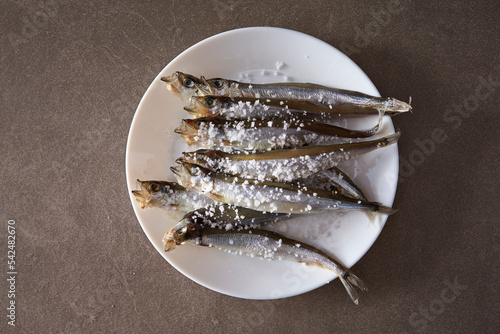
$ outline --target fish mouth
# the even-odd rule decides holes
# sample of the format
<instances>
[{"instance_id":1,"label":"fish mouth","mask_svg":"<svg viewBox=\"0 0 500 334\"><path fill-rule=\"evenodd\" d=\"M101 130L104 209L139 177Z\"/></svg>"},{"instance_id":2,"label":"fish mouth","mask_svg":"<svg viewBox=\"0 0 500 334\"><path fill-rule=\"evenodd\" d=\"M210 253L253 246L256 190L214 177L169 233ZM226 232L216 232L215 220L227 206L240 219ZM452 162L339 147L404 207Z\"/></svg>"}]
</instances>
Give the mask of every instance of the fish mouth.
<instances>
[{"instance_id":1,"label":"fish mouth","mask_svg":"<svg viewBox=\"0 0 500 334\"><path fill-rule=\"evenodd\" d=\"M174 239L172 231L170 230L169 232L165 233L165 234L162 240L164 245L164 248L165 252L171 251L172 250L177 247L177 244Z\"/></svg>"},{"instance_id":2,"label":"fish mouth","mask_svg":"<svg viewBox=\"0 0 500 334\"><path fill-rule=\"evenodd\" d=\"M194 120L186 119L184 120L182 120L181 125L175 129L174 128L174 132L178 134L183 135L193 134L197 132L197 130L194 124Z\"/></svg>"},{"instance_id":3,"label":"fish mouth","mask_svg":"<svg viewBox=\"0 0 500 334\"><path fill-rule=\"evenodd\" d=\"M180 126L175 129L174 128L174 132L180 135L185 141L188 145L191 145L195 143L199 140L197 134L198 136L198 131L194 125L193 124L193 120L183 120Z\"/></svg>"},{"instance_id":4,"label":"fish mouth","mask_svg":"<svg viewBox=\"0 0 500 334\"><path fill-rule=\"evenodd\" d=\"M182 172L181 170L182 166L180 165L178 166L169 167L171 168L169 169L173 172L176 177L180 177ZM179 159L182 159L180 158L176 160L177 163Z\"/></svg>"},{"instance_id":5,"label":"fish mouth","mask_svg":"<svg viewBox=\"0 0 500 334\"><path fill-rule=\"evenodd\" d=\"M135 197L136 201L140 204L142 209L146 208L150 204L151 198L150 192L148 190L144 184L144 181L137 179L137 187L141 189L137 190L132 190L132 193Z\"/></svg>"},{"instance_id":6,"label":"fish mouth","mask_svg":"<svg viewBox=\"0 0 500 334\"><path fill-rule=\"evenodd\" d=\"M174 129L174 133L181 135L187 134L186 133L186 132L183 125L180 126Z\"/></svg>"},{"instance_id":7,"label":"fish mouth","mask_svg":"<svg viewBox=\"0 0 500 334\"><path fill-rule=\"evenodd\" d=\"M194 106L190 105L188 106L184 106L186 107L182 108L190 114L194 116L195 115L197 115L197 113Z\"/></svg>"},{"instance_id":8,"label":"fish mouth","mask_svg":"<svg viewBox=\"0 0 500 334\"><path fill-rule=\"evenodd\" d=\"M136 201L140 204L142 209L144 209L149 201L149 193L144 189L140 190L132 190L132 193L135 197Z\"/></svg>"},{"instance_id":9,"label":"fish mouth","mask_svg":"<svg viewBox=\"0 0 500 334\"><path fill-rule=\"evenodd\" d=\"M165 77L160 77L162 78L160 79L168 84L172 83L177 80L179 74L180 73L176 72L175 73L169 76Z\"/></svg>"}]
</instances>

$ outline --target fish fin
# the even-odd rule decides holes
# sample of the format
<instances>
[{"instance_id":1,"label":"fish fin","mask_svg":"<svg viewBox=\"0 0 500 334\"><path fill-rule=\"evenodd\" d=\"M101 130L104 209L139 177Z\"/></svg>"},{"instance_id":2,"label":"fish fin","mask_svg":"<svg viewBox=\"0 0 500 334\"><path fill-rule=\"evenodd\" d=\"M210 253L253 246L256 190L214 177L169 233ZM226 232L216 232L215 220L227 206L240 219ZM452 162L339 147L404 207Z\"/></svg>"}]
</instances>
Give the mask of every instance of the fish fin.
<instances>
[{"instance_id":1,"label":"fish fin","mask_svg":"<svg viewBox=\"0 0 500 334\"><path fill-rule=\"evenodd\" d=\"M365 210L362 211L365 213L369 220L372 225L373 223L376 227L375 222L375 215L373 211Z\"/></svg>"},{"instance_id":2,"label":"fish fin","mask_svg":"<svg viewBox=\"0 0 500 334\"><path fill-rule=\"evenodd\" d=\"M350 271L345 275L346 280L348 281L352 284L356 286L363 291L367 291L368 289L365 283L358 277L351 272Z\"/></svg>"},{"instance_id":3,"label":"fish fin","mask_svg":"<svg viewBox=\"0 0 500 334\"><path fill-rule=\"evenodd\" d=\"M376 212L380 214L383 214L390 215L398 211L398 209L394 209L386 206L379 203L376 203L376 204L378 207Z\"/></svg>"},{"instance_id":4,"label":"fish fin","mask_svg":"<svg viewBox=\"0 0 500 334\"><path fill-rule=\"evenodd\" d=\"M350 297L355 304L358 305L359 299L358 293L355 289L354 287L358 287L359 289L363 291L367 291L368 289L365 283L359 278L351 272L347 271L343 275L339 275L339 277Z\"/></svg>"},{"instance_id":5,"label":"fish fin","mask_svg":"<svg viewBox=\"0 0 500 334\"><path fill-rule=\"evenodd\" d=\"M369 219L372 224L375 224L375 221L376 213L390 215L398 211L398 209L394 209L383 205L379 203L374 203L376 207L375 211L369 210L363 210L363 211Z\"/></svg>"},{"instance_id":6,"label":"fish fin","mask_svg":"<svg viewBox=\"0 0 500 334\"><path fill-rule=\"evenodd\" d=\"M378 113L378 119L377 124L373 127L374 131L375 129L374 134L378 132L382 126L383 118L384 114L385 116L386 110L384 109L377 109Z\"/></svg>"},{"instance_id":7,"label":"fish fin","mask_svg":"<svg viewBox=\"0 0 500 334\"><path fill-rule=\"evenodd\" d=\"M224 203L225 203L225 199L224 196L217 194L210 193L208 196L213 199L219 202Z\"/></svg>"},{"instance_id":8,"label":"fish fin","mask_svg":"<svg viewBox=\"0 0 500 334\"><path fill-rule=\"evenodd\" d=\"M206 94L213 94L213 91L211 87L204 76L201 76L200 79L204 85L202 89Z\"/></svg>"},{"instance_id":9,"label":"fish fin","mask_svg":"<svg viewBox=\"0 0 500 334\"><path fill-rule=\"evenodd\" d=\"M357 292L354 287L354 283L349 280L349 272L348 274L347 272L346 277L344 277L341 275L339 275L339 277L346 290L350 297L353 302L357 305L358 305L359 301L359 297Z\"/></svg>"},{"instance_id":10,"label":"fish fin","mask_svg":"<svg viewBox=\"0 0 500 334\"><path fill-rule=\"evenodd\" d=\"M381 137L382 141L381 142L382 146L388 146L392 144L397 143L401 135L401 131L398 129L395 133L382 138Z\"/></svg>"}]
</instances>

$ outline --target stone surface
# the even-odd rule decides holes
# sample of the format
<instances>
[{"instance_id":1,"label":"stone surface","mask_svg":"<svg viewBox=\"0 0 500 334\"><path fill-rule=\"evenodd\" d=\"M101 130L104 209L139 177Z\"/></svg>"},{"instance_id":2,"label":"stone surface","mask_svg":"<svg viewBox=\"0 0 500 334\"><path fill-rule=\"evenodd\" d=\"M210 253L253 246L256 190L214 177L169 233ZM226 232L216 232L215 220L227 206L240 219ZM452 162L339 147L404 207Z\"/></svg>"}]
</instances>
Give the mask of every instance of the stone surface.
<instances>
[{"instance_id":1,"label":"stone surface","mask_svg":"<svg viewBox=\"0 0 500 334\"><path fill-rule=\"evenodd\" d=\"M1 332L38 333L166 333L225 333L248 332L279 333L366 333L370 332L491 333L500 331L498 288L500 244L498 190L500 175L498 140L500 94L499 7L498 1L440 2L396 1L273 1L259 4L241 1L190 2L164 1L119 2L43 0L39 2L13 0L0 3L0 115L0 229L2 257L0 288ZM246 26L275 26L293 29L315 36L344 51L367 73L382 94L405 99L412 95L414 113L393 119L403 134L399 147L402 167L395 205L400 211L390 218L378 241L355 266L356 273L367 280L370 288L355 308L337 281L306 294L278 301L248 301L222 295L190 281L162 259L142 232L129 201L125 180L125 153L128 131L138 102L155 75L178 54L195 43L219 32ZM8 325L7 221L16 220L16 329Z\"/></svg>"}]
</instances>

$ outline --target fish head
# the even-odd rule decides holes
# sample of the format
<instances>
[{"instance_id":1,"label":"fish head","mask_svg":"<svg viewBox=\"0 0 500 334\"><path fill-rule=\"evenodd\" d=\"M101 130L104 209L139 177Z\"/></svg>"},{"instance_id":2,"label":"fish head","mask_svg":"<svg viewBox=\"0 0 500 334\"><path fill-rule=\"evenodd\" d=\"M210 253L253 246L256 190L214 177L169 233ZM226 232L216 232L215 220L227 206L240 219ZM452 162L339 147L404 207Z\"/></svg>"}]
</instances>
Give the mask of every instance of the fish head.
<instances>
[{"instance_id":1,"label":"fish head","mask_svg":"<svg viewBox=\"0 0 500 334\"><path fill-rule=\"evenodd\" d=\"M194 164L208 168L213 167L214 161L217 157L213 150L199 149L200 150L189 152L183 152L182 157L176 160L179 163L183 163Z\"/></svg>"},{"instance_id":2,"label":"fish head","mask_svg":"<svg viewBox=\"0 0 500 334\"><path fill-rule=\"evenodd\" d=\"M208 193L213 190L214 186L214 179L211 171L203 167L189 163L183 162L177 166L170 168L175 175L179 183L183 186L188 189L194 190L198 192L204 193Z\"/></svg>"},{"instance_id":3,"label":"fish head","mask_svg":"<svg viewBox=\"0 0 500 334\"><path fill-rule=\"evenodd\" d=\"M193 97L191 100L191 105L184 107L185 110L195 117L206 117L215 116L219 115L220 111L224 104L224 98L212 96L213 95L208 95L204 96Z\"/></svg>"},{"instance_id":4,"label":"fish head","mask_svg":"<svg viewBox=\"0 0 500 334\"><path fill-rule=\"evenodd\" d=\"M175 187L172 182L160 181L143 181L137 180L139 190L133 190L132 192L136 199L140 204L143 209L157 206L158 203L170 197L175 193Z\"/></svg>"},{"instance_id":5,"label":"fish head","mask_svg":"<svg viewBox=\"0 0 500 334\"><path fill-rule=\"evenodd\" d=\"M217 117L202 117L194 119L186 119L182 120L181 125L173 131L182 136L186 143L189 145L200 143L206 144L209 143L221 135L224 135L224 129L221 127L225 124L223 120Z\"/></svg>"},{"instance_id":6,"label":"fish head","mask_svg":"<svg viewBox=\"0 0 500 334\"><path fill-rule=\"evenodd\" d=\"M201 231L202 226L189 218L188 214L181 220L164 235L163 240L164 245L167 252L186 242L190 240L194 240L200 237Z\"/></svg>"},{"instance_id":7,"label":"fish head","mask_svg":"<svg viewBox=\"0 0 500 334\"><path fill-rule=\"evenodd\" d=\"M177 71L170 76L161 78L162 81L166 82L168 90L173 94L179 97L185 101L189 101L193 95L197 93L202 84L201 80L191 75L187 74Z\"/></svg>"},{"instance_id":8,"label":"fish head","mask_svg":"<svg viewBox=\"0 0 500 334\"><path fill-rule=\"evenodd\" d=\"M205 94L209 94L217 96L229 96L230 94L230 84L228 80L220 78L214 78L206 80L207 79L202 78L202 80L205 84L202 89Z\"/></svg>"},{"instance_id":9,"label":"fish head","mask_svg":"<svg viewBox=\"0 0 500 334\"><path fill-rule=\"evenodd\" d=\"M185 141L189 146L203 140L208 139L203 136L206 132L202 131L199 131L199 128L204 126L204 122L193 119L185 119L181 121L181 125L174 130L174 132L182 136Z\"/></svg>"}]
</instances>

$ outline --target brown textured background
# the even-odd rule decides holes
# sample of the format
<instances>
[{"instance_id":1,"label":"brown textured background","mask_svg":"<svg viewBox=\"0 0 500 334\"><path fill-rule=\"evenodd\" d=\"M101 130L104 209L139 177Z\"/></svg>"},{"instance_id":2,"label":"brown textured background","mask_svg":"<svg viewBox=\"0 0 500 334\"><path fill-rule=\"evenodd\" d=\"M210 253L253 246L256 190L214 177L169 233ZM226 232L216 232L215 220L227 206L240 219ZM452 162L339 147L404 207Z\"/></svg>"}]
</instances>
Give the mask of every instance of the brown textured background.
<instances>
[{"instance_id":1,"label":"brown textured background","mask_svg":"<svg viewBox=\"0 0 500 334\"><path fill-rule=\"evenodd\" d=\"M403 1L395 5L393 1L271 1L264 3L219 0L202 2L178 1L32 1L12 0L0 2L0 114L0 277L0 332L39 333L206 333L262 332L267 333L398 332L461 333L500 332L499 271L500 235L498 218L500 67L500 6L498 1L439 2ZM313 35L346 52L368 75L382 94L404 99L411 95L415 112L393 119L403 134L399 148L403 166L395 204L400 211L391 217L377 242L355 266L356 273L367 280L371 291L362 295L360 306L354 307L337 281L304 295L272 302L247 301L216 293L194 283L171 267L153 248L139 226L128 197L125 179L125 151L128 132L137 104L153 78L171 60L190 45L217 33L240 27L265 25L289 28ZM17 328L7 326L7 220L15 219L17 230ZM433 148L429 144L434 130L441 133ZM456 282L455 292L447 289L447 283ZM427 142L425 155L417 143Z\"/></svg>"}]
</instances>

